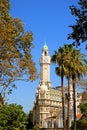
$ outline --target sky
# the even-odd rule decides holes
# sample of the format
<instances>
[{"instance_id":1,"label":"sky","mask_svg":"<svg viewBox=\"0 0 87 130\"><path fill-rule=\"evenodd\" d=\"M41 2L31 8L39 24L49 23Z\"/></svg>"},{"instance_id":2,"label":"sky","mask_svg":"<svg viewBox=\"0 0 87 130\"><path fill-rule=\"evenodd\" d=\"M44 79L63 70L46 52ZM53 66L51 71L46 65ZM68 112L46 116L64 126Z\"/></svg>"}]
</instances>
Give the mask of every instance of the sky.
<instances>
[{"instance_id":1,"label":"sky","mask_svg":"<svg viewBox=\"0 0 87 130\"><path fill-rule=\"evenodd\" d=\"M76 5L78 1L79 0L12 0L10 1L11 7L10 13L12 17L15 17L21 19L24 25L25 31L32 31L34 39L33 41L34 47L32 50L33 59L36 64L36 67L39 74L40 72L40 64L39 62L45 41L48 47L50 56L54 55L54 51L61 47L65 44L69 44L72 43L72 40L67 40L67 35L72 32L71 28L68 26L74 23L75 23L75 17L71 15L71 13L69 7L69 6L73 4ZM39 83L39 77L36 81L32 82L30 82L16 81L17 89L14 89L12 94L7 96L7 99L6 99L8 103L15 103L19 105L19 104L23 106L23 110L27 113L29 113L30 110L32 110L34 104L36 91ZM50 77L53 87L62 85L60 83L60 77L56 76L55 71L55 66L53 65L51 65L51 73Z\"/></svg>"}]
</instances>

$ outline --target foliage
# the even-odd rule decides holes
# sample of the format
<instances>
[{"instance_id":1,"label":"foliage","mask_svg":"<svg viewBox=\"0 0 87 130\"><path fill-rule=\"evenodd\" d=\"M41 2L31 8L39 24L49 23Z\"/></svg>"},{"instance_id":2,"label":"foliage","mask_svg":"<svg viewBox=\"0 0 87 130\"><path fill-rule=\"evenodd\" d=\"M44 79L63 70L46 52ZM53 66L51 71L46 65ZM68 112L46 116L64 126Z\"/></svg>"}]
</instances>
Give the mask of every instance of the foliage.
<instances>
[{"instance_id":1,"label":"foliage","mask_svg":"<svg viewBox=\"0 0 87 130\"><path fill-rule=\"evenodd\" d=\"M0 81L1 93L6 91L6 90L8 87L9 86L8 92L11 92L11 87L15 87L16 86L12 83L16 80L19 79L26 79L31 81L35 80L37 74L35 64L33 60L32 54L31 51L34 46L32 42L33 40L33 35L31 31L30 32L26 32L24 31L24 27L22 21L18 18L12 18L12 17L9 12L10 10L10 4L9 0L0 0Z\"/></svg>"},{"instance_id":2,"label":"foliage","mask_svg":"<svg viewBox=\"0 0 87 130\"><path fill-rule=\"evenodd\" d=\"M0 108L0 130L26 130L27 119L27 115L23 112L22 107L21 105L11 104L10 105L6 104L4 105Z\"/></svg>"},{"instance_id":3,"label":"foliage","mask_svg":"<svg viewBox=\"0 0 87 130\"><path fill-rule=\"evenodd\" d=\"M77 130L87 130L87 114L83 114L83 115L77 122ZM73 130L74 127L72 126L74 126L74 122L73 121L71 128L71 130Z\"/></svg>"},{"instance_id":4,"label":"foliage","mask_svg":"<svg viewBox=\"0 0 87 130\"><path fill-rule=\"evenodd\" d=\"M63 118L63 126L64 130L66 129L66 125L65 112L65 101L64 97L65 99L64 94L64 84L63 86L64 82L63 80L65 75L69 75L71 74L67 72L69 72L66 66L66 62L68 58L69 60L69 51L68 51L70 46L72 46L70 45L68 46L69 45L64 45L64 47L60 47L56 52L55 50L53 57L52 55L51 61L56 64L57 64L57 67L55 69L56 74L60 76L61 77L61 81L62 93L62 102L63 110L62 108ZM66 48L67 47L67 50Z\"/></svg>"},{"instance_id":5,"label":"foliage","mask_svg":"<svg viewBox=\"0 0 87 130\"><path fill-rule=\"evenodd\" d=\"M78 5L77 7L73 5L71 7L70 5L71 14L75 16L76 18L76 23L75 24L70 26L72 29L72 33L68 35L68 39L72 39L76 42L73 43L77 45L76 46L80 45L81 43L87 41L87 0L79 0Z\"/></svg>"},{"instance_id":6,"label":"foliage","mask_svg":"<svg viewBox=\"0 0 87 130\"><path fill-rule=\"evenodd\" d=\"M28 122L26 126L27 130L32 129L33 129L33 122L30 117L29 115L28 118L27 122L28 120Z\"/></svg>"},{"instance_id":7,"label":"foliage","mask_svg":"<svg viewBox=\"0 0 87 130\"><path fill-rule=\"evenodd\" d=\"M72 44L68 45L69 44L65 44L62 48L61 46L57 51L55 51L53 56L52 57L51 61L56 64L58 65L55 69L57 75L61 76L62 73L64 77L65 75L67 78L70 74L70 77L72 77L72 74L73 76L76 75L76 78L80 79L81 77L86 76L87 72L87 59L86 59L84 54L82 53L80 52L82 51L75 49L77 48L74 48ZM75 82L77 82L79 81L75 79L74 83Z\"/></svg>"},{"instance_id":8,"label":"foliage","mask_svg":"<svg viewBox=\"0 0 87 130\"><path fill-rule=\"evenodd\" d=\"M68 76L69 72L71 76L73 72L75 75L76 73L77 77L79 77L81 73L81 76L85 75L86 77L87 72L86 74L87 70L87 60L85 59L85 55L81 53L81 51L76 49L71 45L73 44L67 45L69 44L65 44L64 46L59 48L58 50L54 52L54 56L53 54L51 61L59 65L58 66L57 68L56 66L56 74L61 75L61 71L63 67L63 74L66 76ZM78 71L79 73L79 74L77 73ZM60 65L61 63L61 67ZM79 68L78 66L79 64Z\"/></svg>"},{"instance_id":9,"label":"foliage","mask_svg":"<svg viewBox=\"0 0 87 130\"><path fill-rule=\"evenodd\" d=\"M65 44L64 46L59 48L58 50L54 52L54 55L53 55L51 60L52 62L57 64L57 67L55 68L56 72L56 74L62 77L61 80L62 78L62 83L63 81L63 77L65 76L69 78L67 78L68 80L68 98L69 98L70 84L70 78L72 77L73 93L73 103L74 119L74 130L76 130L76 100L75 87L76 81L78 78L79 80L81 76L86 76L87 72L87 60L85 59L85 55L80 52L80 50L76 50L71 43L70 45ZM64 110L64 101L63 102L64 96L63 98L64 94L64 91L63 84L61 85L62 87L62 105ZM68 114L68 130L69 128L69 113ZM64 111L63 112L63 127L64 125ZM69 108L69 104L68 102L68 106ZM68 100L69 103L69 99ZM69 111L69 109L67 110Z\"/></svg>"},{"instance_id":10,"label":"foliage","mask_svg":"<svg viewBox=\"0 0 87 130\"><path fill-rule=\"evenodd\" d=\"M86 130L87 128L87 103L84 103L80 105L81 114L82 113L83 113L82 117L77 121L77 129L80 130L84 130L82 129ZM72 122L71 130L75 129L74 128L74 122Z\"/></svg>"},{"instance_id":11,"label":"foliage","mask_svg":"<svg viewBox=\"0 0 87 130\"><path fill-rule=\"evenodd\" d=\"M80 105L81 114L82 113L87 113L87 103L84 103Z\"/></svg>"},{"instance_id":12,"label":"foliage","mask_svg":"<svg viewBox=\"0 0 87 130\"><path fill-rule=\"evenodd\" d=\"M40 130L40 128L38 124L36 124L33 128L33 130Z\"/></svg>"},{"instance_id":13,"label":"foliage","mask_svg":"<svg viewBox=\"0 0 87 130\"><path fill-rule=\"evenodd\" d=\"M87 130L87 115L85 114L84 114L81 119L77 121L77 128L80 130L84 130L82 129Z\"/></svg>"}]
</instances>

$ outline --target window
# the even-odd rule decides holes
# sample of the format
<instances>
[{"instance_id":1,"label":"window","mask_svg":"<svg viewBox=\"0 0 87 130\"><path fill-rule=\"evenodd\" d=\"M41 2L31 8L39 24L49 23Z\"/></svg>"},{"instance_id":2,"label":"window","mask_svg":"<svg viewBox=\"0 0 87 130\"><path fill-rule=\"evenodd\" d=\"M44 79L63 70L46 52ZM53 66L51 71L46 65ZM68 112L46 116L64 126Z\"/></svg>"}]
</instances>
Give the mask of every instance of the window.
<instances>
[{"instance_id":1,"label":"window","mask_svg":"<svg viewBox=\"0 0 87 130\"><path fill-rule=\"evenodd\" d=\"M48 98L48 94L46 94L46 98Z\"/></svg>"},{"instance_id":2,"label":"window","mask_svg":"<svg viewBox=\"0 0 87 130\"><path fill-rule=\"evenodd\" d=\"M47 56L47 52L45 50L45 56Z\"/></svg>"},{"instance_id":3,"label":"window","mask_svg":"<svg viewBox=\"0 0 87 130\"><path fill-rule=\"evenodd\" d=\"M44 93L41 93L40 96L40 98L44 98Z\"/></svg>"}]
</instances>

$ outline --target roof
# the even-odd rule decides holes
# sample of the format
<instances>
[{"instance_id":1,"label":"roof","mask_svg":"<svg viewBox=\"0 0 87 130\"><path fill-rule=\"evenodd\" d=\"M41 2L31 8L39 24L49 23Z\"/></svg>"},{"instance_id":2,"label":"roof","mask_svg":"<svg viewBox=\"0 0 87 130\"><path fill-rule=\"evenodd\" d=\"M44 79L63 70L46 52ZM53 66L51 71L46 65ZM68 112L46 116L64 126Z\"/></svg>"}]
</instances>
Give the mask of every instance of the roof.
<instances>
[{"instance_id":1,"label":"roof","mask_svg":"<svg viewBox=\"0 0 87 130\"><path fill-rule=\"evenodd\" d=\"M46 41L43 47L43 49L48 50L48 46L46 45Z\"/></svg>"},{"instance_id":2,"label":"roof","mask_svg":"<svg viewBox=\"0 0 87 130\"><path fill-rule=\"evenodd\" d=\"M83 114L80 113L76 115L76 118L79 119L81 118Z\"/></svg>"}]
</instances>

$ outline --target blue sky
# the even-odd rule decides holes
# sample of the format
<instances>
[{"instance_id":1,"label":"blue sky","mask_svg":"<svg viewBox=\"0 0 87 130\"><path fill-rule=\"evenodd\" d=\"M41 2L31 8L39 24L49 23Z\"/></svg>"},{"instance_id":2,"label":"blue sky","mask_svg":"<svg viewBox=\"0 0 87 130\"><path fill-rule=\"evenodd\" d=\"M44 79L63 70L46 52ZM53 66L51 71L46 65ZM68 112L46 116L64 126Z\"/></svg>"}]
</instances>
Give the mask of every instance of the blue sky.
<instances>
[{"instance_id":1,"label":"blue sky","mask_svg":"<svg viewBox=\"0 0 87 130\"><path fill-rule=\"evenodd\" d=\"M33 43L35 47L32 51L33 59L35 61L38 73L40 72L40 66L39 62L42 51L43 46L45 42L46 42L49 49L49 53L51 57L56 49L57 50L60 46L62 46L67 43L68 44L72 42L71 40L67 40L67 34L71 32L71 30L68 26L74 23L75 22L75 18L71 15L70 11L69 6L73 4L76 5L78 1L79 0L12 0L10 1L11 5L11 9L10 12L12 17L17 17L21 19L24 25L25 31L31 31L33 32L33 36L34 38ZM39 79L35 80L37 81L31 82L25 82L21 81L17 82L16 81L17 89L14 90L12 95L10 95L7 97L7 101L10 103L14 103L21 104L23 107L24 111L28 113L32 108L34 103L36 90L39 83ZM55 73L55 66L53 65L51 65L51 80L52 84L54 87L60 85L60 79Z\"/></svg>"}]
</instances>

